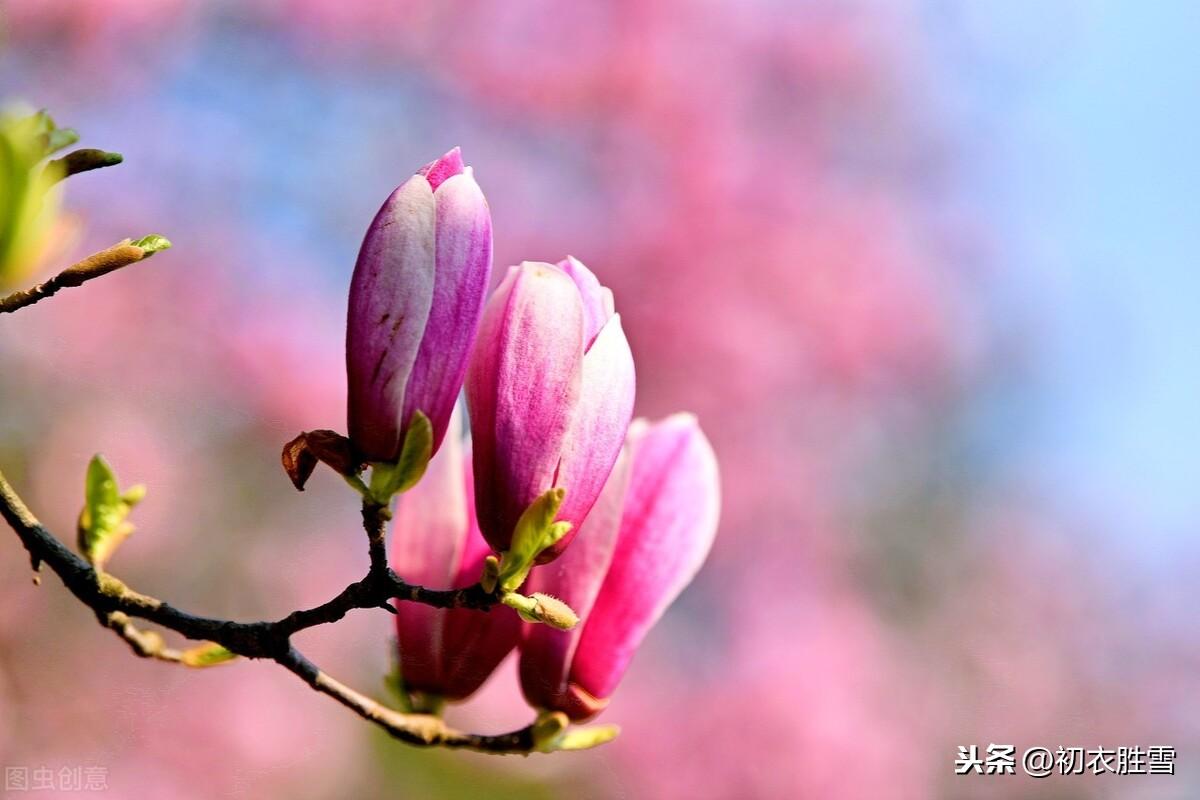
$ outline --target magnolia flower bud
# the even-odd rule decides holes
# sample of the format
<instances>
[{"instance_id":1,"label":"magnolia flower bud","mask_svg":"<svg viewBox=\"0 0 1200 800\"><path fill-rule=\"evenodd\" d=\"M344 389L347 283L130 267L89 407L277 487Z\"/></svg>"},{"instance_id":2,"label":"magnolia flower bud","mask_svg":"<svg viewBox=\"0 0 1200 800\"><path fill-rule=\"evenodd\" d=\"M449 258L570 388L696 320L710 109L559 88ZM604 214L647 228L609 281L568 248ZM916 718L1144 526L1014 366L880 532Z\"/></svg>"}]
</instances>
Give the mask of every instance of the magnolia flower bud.
<instances>
[{"instance_id":1,"label":"magnolia flower bud","mask_svg":"<svg viewBox=\"0 0 1200 800\"><path fill-rule=\"evenodd\" d=\"M583 620L573 630L563 631L543 625L530 627L521 645L520 676L525 697L534 707L565 712L574 722L586 719L603 710L645 634L698 571L711 547L718 519L719 489L716 459L708 442L691 415L678 414L652 425L640 420L631 425L624 452L573 547L554 563L536 568L529 580L533 588L561 597Z\"/></svg>"},{"instance_id":2,"label":"magnolia flower bud","mask_svg":"<svg viewBox=\"0 0 1200 800\"><path fill-rule=\"evenodd\" d=\"M434 453L440 446L461 385L478 326L491 270L492 237L490 211L469 167L465 167L457 147L416 174L392 193L374 219L362 245L350 287L347 334L348 420L350 439L368 461L394 462L417 410L432 422Z\"/></svg>"},{"instance_id":3,"label":"magnolia flower bud","mask_svg":"<svg viewBox=\"0 0 1200 800\"><path fill-rule=\"evenodd\" d=\"M540 554L538 563L546 563L562 552L592 507L611 472L630 422L635 390L633 359L610 293L582 263L570 258L557 265L528 262L512 268L488 303L467 376L467 394L475 453L474 474L480 527L486 540L498 551L507 551L522 513L551 488L561 487L566 493L556 519L570 524L572 530Z\"/></svg>"},{"instance_id":4,"label":"magnolia flower bud","mask_svg":"<svg viewBox=\"0 0 1200 800\"><path fill-rule=\"evenodd\" d=\"M394 569L405 580L432 588L466 588L477 581L489 550L474 521L470 472L464 461L457 421L453 421L443 447L431 462L424 479L400 498L395 511L391 561ZM401 679L405 689L458 701L474 693L515 645L520 637L520 619L508 609L485 611L466 609L437 609L417 603L397 603L396 625Z\"/></svg>"}]
</instances>

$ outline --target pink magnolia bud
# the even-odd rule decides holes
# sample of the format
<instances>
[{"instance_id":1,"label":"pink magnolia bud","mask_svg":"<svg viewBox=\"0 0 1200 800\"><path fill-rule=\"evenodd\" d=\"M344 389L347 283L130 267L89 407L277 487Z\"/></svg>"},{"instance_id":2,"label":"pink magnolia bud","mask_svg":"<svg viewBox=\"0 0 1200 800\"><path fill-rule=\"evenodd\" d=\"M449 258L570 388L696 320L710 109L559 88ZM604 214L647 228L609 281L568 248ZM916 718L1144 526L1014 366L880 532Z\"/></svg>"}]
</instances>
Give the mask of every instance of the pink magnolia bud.
<instances>
[{"instance_id":1,"label":"pink magnolia bud","mask_svg":"<svg viewBox=\"0 0 1200 800\"><path fill-rule=\"evenodd\" d=\"M416 410L430 418L434 433L434 453L440 445L461 386L478 326L491 270L492 242L490 211L469 167L465 167L457 147L398 187L383 205L366 233L351 282L347 330L348 420L350 438L368 461L395 460Z\"/></svg>"},{"instance_id":2,"label":"pink magnolia bud","mask_svg":"<svg viewBox=\"0 0 1200 800\"><path fill-rule=\"evenodd\" d=\"M571 257L556 265L528 262L512 268L487 304L467 376L467 393L474 447L474 475L480 530L496 551L508 550L517 520L533 501L551 488L564 487L566 496L557 518L572 524L572 531L538 558L542 564L561 554L589 512L611 472L630 422L635 392L634 362L609 290L581 263Z\"/></svg>"},{"instance_id":3,"label":"pink magnolia bud","mask_svg":"<svg viewBox=\"0 0 1200 800\"><path fill-rule=\"evenodd\" d=\"M718 520L719 488L717 465L711 446L691 415L678 414L651 425L640 419L631 426L622 457L572 548L552 564L536 568L530 579L531 588L562 598L581 616L581 623L568 632L542 625L530 626L521 645L520 675L525 699L538 708L562 711L577 722L603 710L645 634L696 574L711 548Z\"/></svg>"},{"instance_id":4,"label":"pink magnolia bud","mask_svg":"<svg viewBox=\"0 0 1200 800\"><path fill-rule=\"evenodd\" d=\"M442 449L431 461L423 480L400 498L395 511L391 561L394 569L404 580L437 589L464 588L478 581L490 549L483 539L474 520L470 474L455 421ZM396 620L401 675L405 688L460 701L474 693L518 642L521 624L518 616L505 607L486 611L463 609L437 609L414 602L398 602Z\"/></svg>"}]
</instances>

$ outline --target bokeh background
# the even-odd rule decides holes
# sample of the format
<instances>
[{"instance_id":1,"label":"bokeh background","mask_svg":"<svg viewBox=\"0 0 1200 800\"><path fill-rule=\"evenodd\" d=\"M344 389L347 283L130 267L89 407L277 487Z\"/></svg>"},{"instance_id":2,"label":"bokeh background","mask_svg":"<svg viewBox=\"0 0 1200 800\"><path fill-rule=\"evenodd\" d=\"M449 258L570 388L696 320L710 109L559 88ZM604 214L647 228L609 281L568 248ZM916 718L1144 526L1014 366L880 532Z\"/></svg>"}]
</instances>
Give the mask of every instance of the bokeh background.
<instances>
[{"instance_id":1,"label":"bokeh background","mask_svg":"<svg viewBox=\"0 0 1200 800\"><path fill-rule=\"evenodd\" d=\"M486 3L341 0L1 0L0 96L46 107L91 145L124 152L124 166L70 179L66 202L80 229L73 255L154 231L171 237L174 250L0 322L0 463L48 525L70 535L89 455L104 451L123 479L151 490L112 569L137 587L215 616L267 618L329 597L366 568L354 496L326 472L298 496L278 466L279 445L300 430L344 425L344 297L360 238L381 200L417 166L460 144L493 206L497 265L578 255L615 290L639 367L639 414L696 411L721 458L725 507L715 551L703 573L650 636L603 720L625 728L615 744L584 754L505 759L404 749L269 664L241 663L200 673L135 659L50 577L35 589L16 537L0 537L0 765L106 768L109 796L136 798L1191 798L1200 795L1200 634L1194 621L1200 392L1197 126L1200 14L1192 3L699 0ZM1177 777L954 777L958 745L1176 746ZM366 611L304 636L303 644L328 671L382 696L391 619ZM485 732L528 721L510 663L453 720Z\"/></svg>"}]
</instances>

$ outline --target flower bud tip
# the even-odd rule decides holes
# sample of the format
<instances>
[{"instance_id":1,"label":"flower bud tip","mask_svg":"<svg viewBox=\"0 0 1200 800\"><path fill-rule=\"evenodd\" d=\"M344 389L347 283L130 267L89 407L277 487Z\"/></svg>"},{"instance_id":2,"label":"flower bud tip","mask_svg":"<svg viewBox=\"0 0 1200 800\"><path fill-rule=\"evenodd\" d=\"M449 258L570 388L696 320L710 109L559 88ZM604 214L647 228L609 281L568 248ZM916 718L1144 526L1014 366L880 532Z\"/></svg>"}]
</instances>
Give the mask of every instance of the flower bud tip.
<instances>
[{"instance_id":1,"label":"flower bud tip","mask_svg":"<svg viewBox=\"0 0 1200 800\"><path fill-rule=\"evenodd\" d=\"M535 602L533 614L541 621L560 630L569 630L579 623L578 615L564 602L552 596L541 593L534 593L530 596Z\"/></svg>"}]
</instances>

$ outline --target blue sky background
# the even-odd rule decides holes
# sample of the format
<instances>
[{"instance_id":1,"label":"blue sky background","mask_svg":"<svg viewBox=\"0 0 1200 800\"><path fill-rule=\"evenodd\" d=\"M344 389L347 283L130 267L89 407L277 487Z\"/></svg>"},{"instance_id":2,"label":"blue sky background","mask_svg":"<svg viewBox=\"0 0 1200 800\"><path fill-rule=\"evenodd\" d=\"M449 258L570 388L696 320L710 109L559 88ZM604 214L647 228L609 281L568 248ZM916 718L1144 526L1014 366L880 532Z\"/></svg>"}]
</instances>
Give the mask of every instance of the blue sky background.
<instances>
[{"instance_id":1,"label":"blue sky background","mask_svg":"<svg viewBox=\"0 0 1200 800\"><path fill-rule=\"evenodd\" d=\"M991 239L997 315L1023 341L1029 381L1008 402L1019 404L1022 431L1012 464L1017 479L1032 479L1039 493L1091 520L1135 551L1153 559L1181 552L1199 520L1200 413L1200 223L1198 135L1200 107L1200 6L1190 3L1020 3L930 4L928 34L950 104L965 114L960 148L970 179L970 205L987 215L981 222Z\"/></svg>"}]
</instances>

